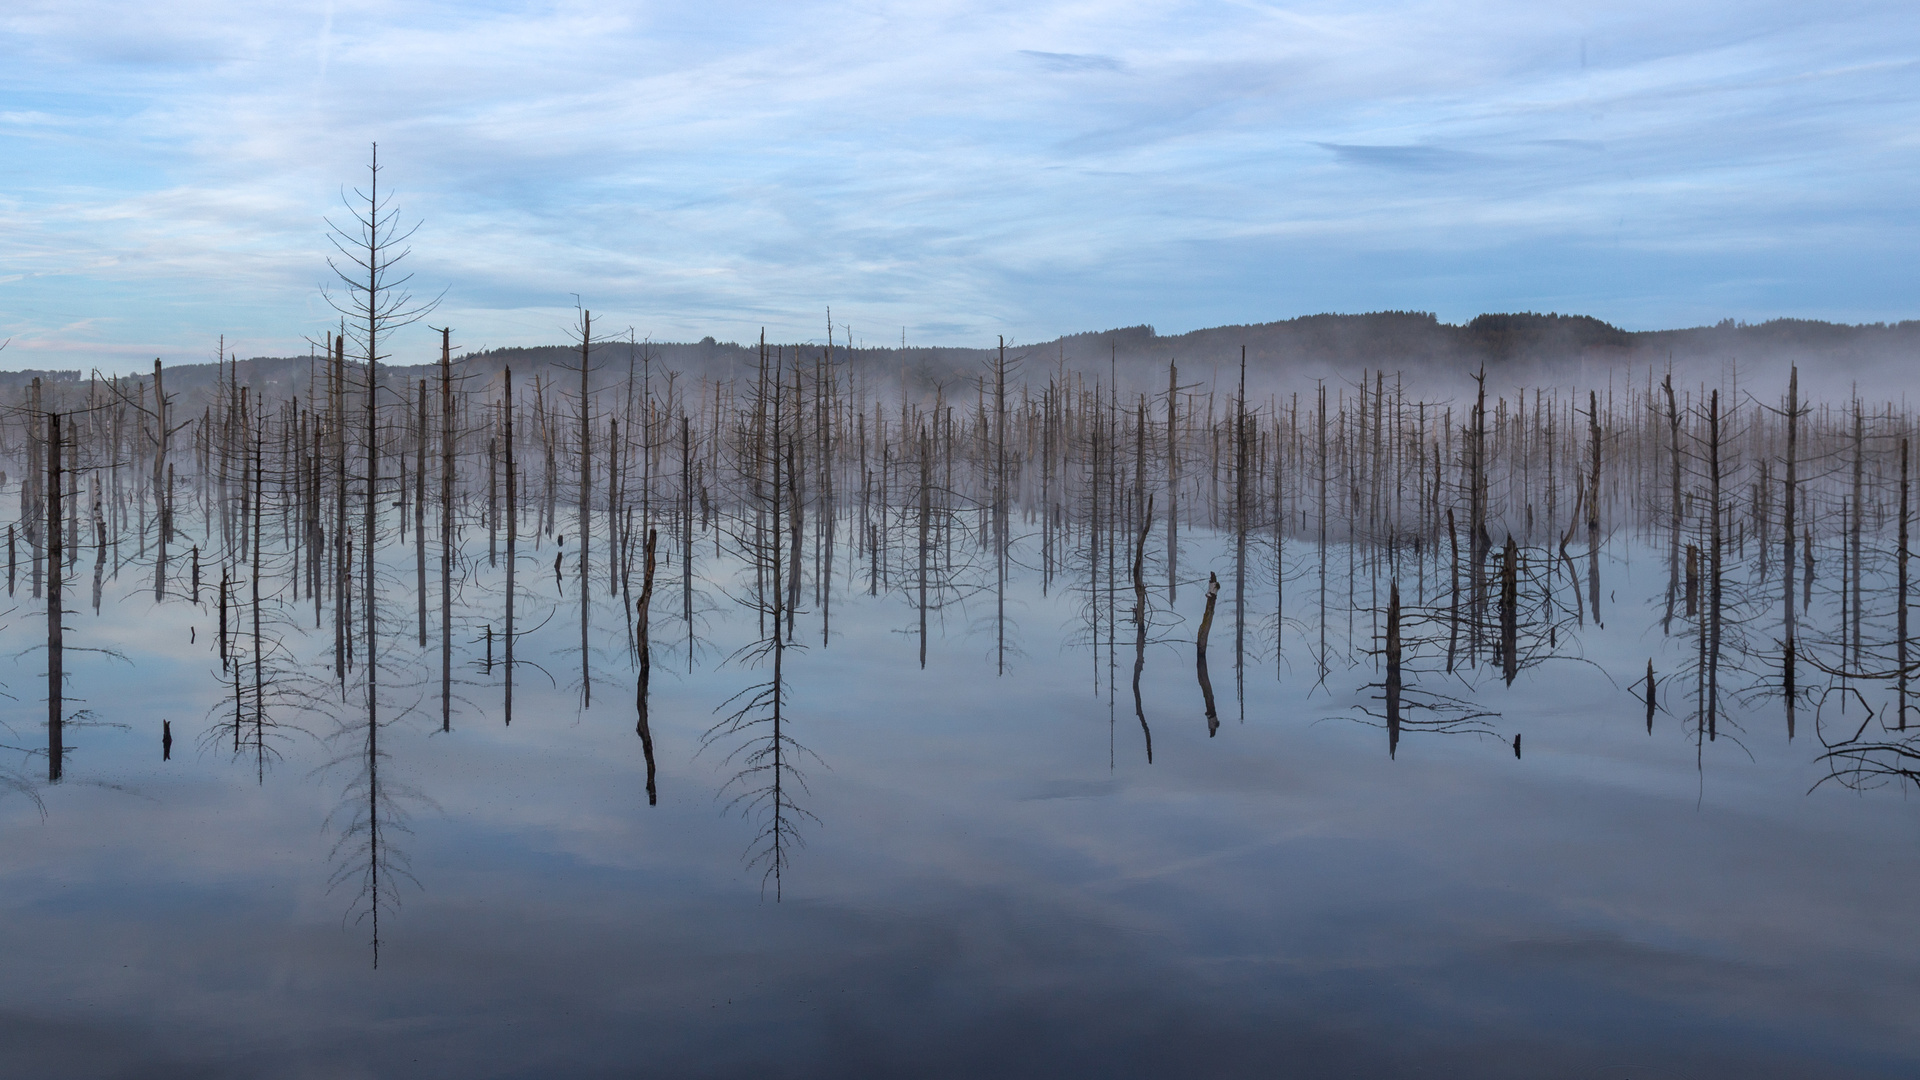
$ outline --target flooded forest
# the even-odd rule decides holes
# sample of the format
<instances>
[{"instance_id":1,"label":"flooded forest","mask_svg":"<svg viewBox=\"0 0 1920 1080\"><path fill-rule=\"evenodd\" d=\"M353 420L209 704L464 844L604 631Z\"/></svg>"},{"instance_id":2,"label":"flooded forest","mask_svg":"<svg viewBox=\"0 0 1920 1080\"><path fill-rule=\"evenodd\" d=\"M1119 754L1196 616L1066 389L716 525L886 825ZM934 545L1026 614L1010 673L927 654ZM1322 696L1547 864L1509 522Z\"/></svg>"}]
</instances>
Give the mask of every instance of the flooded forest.
<instances>
[{"instance_id":1,"label":"flooded forest","mask_svg":"<svg viewBox=\"0 0 1920 1080\"><path fill-rule=\"evenodd\" d=\"M404 898L434 895L436 864L414 848L423 821L440 816L437 758L473 738L579 741L627 793L617 815L638 822L677 803L708 819L735 877L722 891L774 909L814 873L803 850L853 817L832 789L865 782L855 758L885 739L909 740L945 696L972 695L983 718L1055 691L1100 717L1093 777L1022 800L1100 799L1125 769L1151 774L1270 729L1295 729L1381 761L1400 785L1437 754L1524 769L1591 726L1642 740L1661 768L1681 769L1685 815L1710 801L1710 779L1754 771L1755 754L1783 755L1786 794L1902 788L1920 777L1909 603L1914 493L1911 410L1867 395L1812 401L1793 372L1780 385L1691 381L1644 367L1594 387L1501 385L1483 370L1464 373L1459 395L1421 397L1392 369L1288 386L1285 372L1221 365L1201 379L1170 358L1151 382L1004 346L969 376L931 384L836 345L762 343L728 376L670 370L645 343L600 338L584 311L565 361L522 369L455 353L451 331L439 331L439 357L397 366L329 333L290 378L259 379L250 360L138 375L22 378L0 411L12 680L10 828L46 828L64 812L53 792L96 777L110 789L94 827L162 813L142 787L189 762L273 800L325 793L287 843L317 850L336 945L373 964L419 920L394 920ZM882 667L900 689L872 690L876 676L808 677L837 653ZM837 751L835 729L863 710L889 719ZM994 737L1017 760L1008 732L1049 723L1040 707ZM942 724L938 745L972 740L964 720ZM569 783L489 772L487 786ZM1579 694L1571 719L1546 705Z\"/></svg>"}]
</instances>

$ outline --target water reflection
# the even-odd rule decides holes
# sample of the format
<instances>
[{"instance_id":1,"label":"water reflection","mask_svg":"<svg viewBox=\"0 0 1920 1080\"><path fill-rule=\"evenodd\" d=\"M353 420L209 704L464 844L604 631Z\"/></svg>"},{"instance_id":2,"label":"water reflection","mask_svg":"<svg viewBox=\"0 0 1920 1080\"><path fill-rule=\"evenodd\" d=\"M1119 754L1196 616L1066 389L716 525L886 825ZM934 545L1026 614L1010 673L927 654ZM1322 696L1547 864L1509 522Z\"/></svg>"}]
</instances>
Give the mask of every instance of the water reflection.
<instances>
[{"instance_id":1,"label":"water reflection","mask_svg":"<svg viewBox=\"0 0 1920 1080\"><path fill-rule=\"evenodd\" d=\"M1208 734L1210 738L1216 734L1219 726L1213 690L1207 664L1207 644L1213 620L1216 602L1220 587L1217 576L1210 572L1205 598L1205 606L1196 639L1196 672L1203 698Z\"/></svg>"},{"instance_id":2,"label":"water reflection","mask_svg":"<svg viewBox=\"0 0 1920 1080\"><path fill-rule=\"evenodd\" d=\"M657 566L656 556L658 531L649 528L645 548L643 585L636 606L638 672L636 678L636 733L641 740L646 767L646 789L649 805L657 805L656 766L653 739L649 718L652 651L650 636L651 607Z\"/></svg>"},{"instance_id":3,"label":"water reflection","mask_svg":"<svg viewBox=\"0 0 1920 1080\"><path fill-rule=\"evenodd\" d=\"M699 991L712 971L793 962L774 983L821 994L831 971L909 987L921 961L976 996L980 1030L1003 1033L1029 976L1059 979L1076 997L1219 1018L1229 989L1310 1025L1317 994L1351 991L1369 1025L1398 1002L1457 1018L1418 989L1433 971L1452 971L1505 1025L1540 1019L1508 978L1577 998L1565 970L1589 972L1622 1010L1659 998L1646 965L1697 980L1687 1017L1738 1015L1739 989L1708 956L1817 983L1889 941L1911 870L1865 901L1840 887L1906 833L1897 801L1827 802L1819 789L1920 785L1920 734L1910 722L1909 455L1905 414L1854 404L1815 415L1796 395L1771 412L1665 384L1624 395L1502 399L1482 382L1464 411L1408 399L1378 373L1302 407L1234 385L1221 406L1170 376L1164 403L1058 369L1020 389L1004 356L972 389L876 390L824 353L763 348L754 371L697 389L513 383L511 373L367 387L336 346L316 366L313 400L251 391L229 366L212 385L119 383L88 407L77 385L40 386L4 418L23 513L8 535L41 601L5 633L47 678L45 747L16 735L24 769L44 754L49 785L2 773L0 783L49 807L7 824L23 853L41 828L67 848L23 859L8 880L23 895L64 873L137 892L199 858L207 891L285 892L368 933L374 960L460 971L448 926L484 934L554 988L532 948L614 942L580 969L606 979L624 951L663 953L661 985ZM1126 632L1142 754L1099 755L1098 710L1059 673L1090 655L1112 741ZM591 707L595 656L630 661L640 754ZM1191 641L1207 731L1149 720L1194 704L1179 654L1188 632L1174 598L1206 571L1204 603ZM1222 741L1207 654L1217 618L1232 620L1235 703L1247 722ZM145 400L197 414L186 461L129 436ZM202 710L199 759L152 766L149 723ZM1857 1040L1896 1062L1912 1023L1890 1006ZM1672 922L1677 907L1760 899L1737 926ZM1755 1006L1822 1048L1835 1013ZM62 608L85 545L93 546L92 615ZM333 860L327 875L251 864L290 850ZM738 906L742 868L794 916ZM1644 852L1647 866L1576 860L1561 848ZM960 896L990 914L929 939ZM855 956L871 934L900 934L900 960ZM53 907L29 905L14 936L58 929ZM480 910L496 903L555 920L537 930ZM1810 708L1820 748L1779 739ZM1882 955L1875 996L1909 1005ZM135 753L91 714L146 732ZM219 854L182 839L216 817ZM431 526L444 544L439 582L425 572ZM1410 1038L1447 1061L1438 1022ZM309 806L303 775L326 788L333 813ZM393 921L402 893L435 917ZM680 919L634 930L629 907ZM1793 927L1752 933L1768 904ZM126 864L93 866L81 836ZM1418 902L1348 910L1426 887ZM101 922L143 917L102 900ZM778 1013L772 990L740 998ZM958 954L996 957L969 974Z\"/></svg>"},{"instance_id":4,"label":"water reflection","mask_svg":"<svg viewBox=\"0 0 1920 1080\"><path fill-rule=\"evenodd\" d=\"M1141 693L1141 678L1145 667L1149 610L1144 572L1146 547L1153 523L1153 496L1150 495L1131 559L1131 577L1135 598L1133 621L1135 625L1135 653L1131 684L1135 714L1142 731L1147 763L1152 764L1152 735L1146 716Z\"/></svg>"}]
</instances>

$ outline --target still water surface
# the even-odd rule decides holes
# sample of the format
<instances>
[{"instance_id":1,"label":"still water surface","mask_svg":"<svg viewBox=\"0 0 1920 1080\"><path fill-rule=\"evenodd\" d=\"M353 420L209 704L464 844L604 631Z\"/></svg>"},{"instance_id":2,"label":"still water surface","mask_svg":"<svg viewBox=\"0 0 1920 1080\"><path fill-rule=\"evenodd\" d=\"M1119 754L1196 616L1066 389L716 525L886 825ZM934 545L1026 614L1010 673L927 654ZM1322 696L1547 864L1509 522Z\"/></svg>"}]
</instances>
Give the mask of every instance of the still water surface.
<instances>
[{"instance_id":1,"label":"still water surface","mask_svg":"<svg viewBox=\"0 0 1920 1080\"><path fill-rule=\"evenodd\" d=\"M1609 627L1582 632L1585 658L1474 681L1494 737L1410 731L1389 759L1386 732L1354 719L1372 667L1340 664L1322 687L1304 643L1248 659L1243 708L1235 701L1230 627L1215 626L1211 664L1222 723L1210 738L1191 653L1200 589L1160 613L1139 682L1153 759L1132 701L1133 636L1123 610L1116 655L1089 643L1083 597L1016 590L1013 662L996 678L985 606L950 614L919 671L912 613L895 598L836 595L830 646L809 612L787 657L789 729L805 748L804 821L778 892L750 862L755 824L727 806L738 740L703 741L725 700L765 673L717 660L755 634L753 611L712 603L703 619L711 647L693 672L669 648L654 664L652 715L661 799L649 807L618 609L596 619L595 702L583 712L564 587L529 574L559 605L551 626L522 646L554 676L523 670L512 726L499 722L498 681L472 668L452 734L442 734L430 678L392 692L418 711L388 729L389 781L412 832L392 837L413 875L381 922L378 969L349 884L329 890L345 775L316 720L264 774L203 738L221 698L207 612L110 587L100 617L76 616L70 644L117 648L124 657L68 653L74 691L97 725L69 731L68 780L0 800L0 1045L11 1076L533 1077L538 1076L1912 1076L1920 1065L1920 812L1897 787L1860 794L1828 783L1806 729L1789 745L1777 702L1733 710L1739 726L1697 754L1693 732L1663 711L1650 734L1629 685L1651 657L1664 674L1690 646L1662 640L1654 607L1618 608L1662 590L1664 567L1613 567ZM12 655L14 744L32 744L41 656ZM290 646L316 668L331 654L331 632ZM10 649L33 644L23 592ZM160 761L161 719L175 727L174 760Z\"/></svg>"}]
</instances>

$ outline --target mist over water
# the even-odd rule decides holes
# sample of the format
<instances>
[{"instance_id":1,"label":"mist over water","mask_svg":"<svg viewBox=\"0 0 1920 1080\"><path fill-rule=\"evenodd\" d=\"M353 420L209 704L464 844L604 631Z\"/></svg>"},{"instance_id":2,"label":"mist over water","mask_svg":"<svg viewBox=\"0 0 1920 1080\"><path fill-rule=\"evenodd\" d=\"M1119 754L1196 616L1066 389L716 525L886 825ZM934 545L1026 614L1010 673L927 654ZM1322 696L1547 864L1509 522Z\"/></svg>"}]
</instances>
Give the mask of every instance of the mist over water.
<instances>
[{"instance_id":1,"label":"mist over water","mask_svg":"<svg viewBox=\"0 0 1920 1080\"><path fill-rule=\"evenodd\" d=\"M921 387L842 351L767 347L731 379L684 378L589 343L581 370L447 365L373 380L342 351L295 391L246 384L242 372L156 400L151 379L20 387L0 423L12 522L3 676L9 694L0 1031L21 1075L1273 1075L1908 1075L1917 1045L1908 904L1920 882L1910 803L1907 605L1912 417L1901 404L1756 383L1503 388L1421 398L1389 371L1269 388L1168 367L1132 383L996 356L964 385ZM66 613L50 635L45 596L58 581Z\"/></svg>"}]
</instances>

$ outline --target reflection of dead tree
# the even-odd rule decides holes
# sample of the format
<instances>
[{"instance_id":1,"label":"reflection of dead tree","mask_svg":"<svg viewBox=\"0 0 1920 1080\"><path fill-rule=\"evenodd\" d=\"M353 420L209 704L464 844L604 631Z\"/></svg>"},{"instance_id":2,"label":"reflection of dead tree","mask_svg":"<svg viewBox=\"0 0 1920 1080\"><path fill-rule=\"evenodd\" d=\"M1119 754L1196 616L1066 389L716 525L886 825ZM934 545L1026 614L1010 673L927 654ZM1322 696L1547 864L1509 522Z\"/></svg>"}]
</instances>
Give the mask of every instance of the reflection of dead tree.
<instances>
[{"instance_id":1,"label":"reflection of dead tree","mask_svg":"<svg viewBox=\"0 0 1920 1080\"><path fill-rule=\"evenodd\" d=\"M64 639L64 573L71 564L62 551L77 548L77 512L71 520L64 516L63 504L77 509L78 448L73 445L70 414L68 434L64 439L61 413L46 413L46 466L47 496L44 503L46 539L45 593L48 712L46 753L48 782L57 784L62 778L66 754L65 727L97 725L98 720L88 709L66 715L65 666L68 649ZM97 652L123 660L119 653L100 649L74 649L79 652ZM63 473L63 449L70 453L69 462ZM76 485L70 493L67 487L69 483Z\"/></svg>"},{"instance_id":2,"label":"reflection of dead tree","mask_svg":"<svg viewBox=\"0 0 1920 1080\"><path fill-rule=\"evenodd\" d=\"M370 711L363 721L344 718L333 738L343 749L328 765L355 765L355 770L343 789L341 803L325 822L336 836L329 855L335 866L329 880L329 890L343 889L352 893L343 921L370 922L374 968L379 966L379 922L381 913L399 908L397 885L401 880L419 884L411 871L411 859L395 842L397 838L411 835L406 804L424 797L382 773L391 756L378 740L384 724Z\"/></svg>"},{"instance_id":3,"label":"reflection of dead tree","mask_svg":"<svg viewBox=\"0 0 1920 1080\"><path fill-rule=\"evenodd\" d=\"M1501 548L1489 548L1488 562L1497 564L1489 592L1495 597L1490 616L1486 602L1462 604L1456 592L1450 591L1444 603L1409 608L1409 623L1431 628L1435 649L1444 637L1445 673L1454 675L1462 667L1456 664L1458 646L1464 636L1487 643L1500 676L1509 686L1520 672L1554 660L1579 658L1572 650L1581 616L1580 583L1569 562L1548 548L1519 545L1509 534ZM1567 581L1563 591L1555 592L1564 567ZM1576 606L1569 610L1560 597L1571 594Z\"/></svg>"},{"instance_id":4,"label":"reflection of dead tree","mask_svg":"<svg viewBox=\"0 0 1920 1080\"><path fill-rule=\"evenodd\" d=\"M1008 482L1007 432L1008 426L1006 383L1008 368L1004 336L1000 340L994 364L994 416L990 497L992 514L996 607L995 621L997 674L1005 675L1006 645L1006 591L1009 567Z\"/></svg>"},{"instance_id":5,"label":"reflection of dead tree","mask_svg":"<svg viewBox=\"0 0 1920 1080\"><path fill-rule=\"evenodd\" d=\"M1816 698L1815 724L1825 752L1815 760L1828 766L1829 772L1814 784L1815 788L1832 781L1854 790L1865 790L1890 784L1912 783L1920 790L1920 735L1898 735L1879 719L1880 714L1870 707L1865 697L1853 686L1830 686ZM1824 725L1826 701L1836 695L1844 705L1850 699L1862 709L1863 717L1850 733L1839 739L1829 739Z\"/></svg>"},{"instance_id":6,"label":"reflection of dead tree","mask_svg":"<svg viewBox=\"0 0 1920 1080\"><path fill-rule=\"evenodd\" d=\"M1877 535L1872 543L1861 537L1863 511L1854 509L1840 543L1842 568L1839 584L1840 614L1837 636L1811 634L1803 655L1808 664L1848 691L1857 683L1887 683L1893 700L1883 711L1893 713L1892 729L1903 734L1908 728L1912 679L1920 673L1920 656L1916 656L1910 642L1911 536L1911 450L1908 438L1899 438L1897 513L1892 550L1884 550ZM1878 502L1861 475L1866 438L1856 402L1854 481L1858 503ZM1889 598L1893 611L1885 610Z\"/></svg>"},{"instance_id":7,"label":"reflection of dead tree","mask_svg":"<svg viewBox=\"0 0 1920 1080\"><path fill-rule=\"evenodd\" d=\"M583 709L590 708L592 699L591 658L594 650L591 644L593 517L594 448L593 443L593 403L591 395L592 349L608 340L594 337L591 312L581 308L573 333L577 343L577 365L560 365L561 371L579 376L576 406L578 467L576 475L576 532L578 540L577 573L579 580L579 606L580 702ZM617 501L620 454L616 422L610 430L606 451L611 497ZM606 517L610 551L617 553L611 558L612 581L617 582L618 512L611 504ZM551 430L548 448L549 521L552 522L554 468Z\"/></svg>"},{"instance_id":8,"label":"reflection of dead tree","mask_svg":"<svg viewBox=\"0 0 1920 1080\"><path fill-rule=\"evenodd\" d=\"M350 894L343 921L370 925L373 966L378 967L381 916L398 909L400 883L420 884L411 872L411 859L398 843L411 834L408 806L418 803L433 805L421 792L393 776L390 735L420 714L435 681L426 668L431 656L424 652L410 654L394 646L382 599L404 591L404 583L387 568L370 560L363 568L361 609L364 663L357 666L344 696L333 690L304 696L303 704L310 713L333 716L333 730L323 739L331 753L318 771L345 773L340 801L325 823L335 837L329 857L334 865L328 888ZM301 693L296 679L282 692Z\"/></svg>"},{"instance_id":9,"label":"reflection of dead tree","mask_svg":"<svg viewBox=\"0 0 1920 1080\"><path fill-rule=\"evenodd\" d=\"M450 732L453 694L452 683L453 572L457 521L455 509L457 481L454 380L449 328L441 328L441 354L439 366L439 389L441 401L440 451L441 455L440 498L440 627L442 732ZM423 420L421 436L423 449L426 441L426 425Z\"/></svg>"},{"instance_id":10,"label":"reflection of dead tree","mask_svg":"<svg viewBox=\"0 0 1920 1080\"><path fill-rule=\"evenodd\" d=\"M912 542L917 560L910 576L902 574L898 583L916 614L920 667L926 668L930 621L937 618L943 628L948 608L964 609L965 602L986 589L974 575L978 568L966 550L960 549L951 541L956 531L963 531L961 500L951 487L937 479L935 468L936 441L923 423L918 440L918 473L915 511L911 526L916 534ZM1005 647L1004 624L1005 605L1004 592L996 592L996 648L1004 665ZM897 529L908 529L907 514L899 515ZM941 411L936 403L935 416ZM903 536L901 546L908 546Z\"/></svg>"},{"instance_id":11,"label":"reflection of dead tree","mask_svg":"<svg viewBox=\"0 0 1920 1080\"><path fill-rule=\"evenodd\" d=\"M1797 685L1797 630L1795 608L1795 518L1798 499L1798 448L1800 419L1812 411L1800 404L1797 371L1796 366L1790 370L1788 393L1784 414L1786 422L1785 476L1782 494L1781 540L1783 551L1781 564L1783 609L1782 632L1781 693L1785 701L1788 737L1791 742L1795 734L1795 709L1799 696ZM1805 556L1811 560L1810 550Z\"/></svg>"},{"instance_id":12,"label":"reflection of dead tree","mask_svg":"<svg viewBox=\"0 0 1920 1080\"><path fill-rule=\"evenodd\" d=\"M641 740L647 771L646 787L649 805L657 804L656 768L649 714L649 701L651 666L650 620L656 570L657 530L649 528L646 541L642 591L636 603L636 620L638 663L636 691L637 722L636 731Z\"/></svg>"},{"instance_id":13,"label":"reflection of dead tree","mask_svg":"<svg viewBox=\"0 0 1920 1080\"><path fill-rule=\"evenodd\" d=\"M782 652L788 647L769 640L752 650L757 655L772 654L772 673L769 681L751 686L722 705L739 705L705 734L708 744L726 735L743 733L751 736L725 758L738 768L723 789L735 792L727 806L754 820L758 829L748 846L747 865L763 867L763 884L771 878L777 902L782 898L784 872L789 866L792 849L805 843L797 830L804 819L817 822L817 817L796 803L796 790L806 792L805 779L794 760L807 751L788 734Z\"/></svg>"},{"instance_id":14,"label":"reflection of dead tree","mask_svg":"<svg viewBox=\"0 0 1920 1080\"><path fill-rule=\"evenodd\" d=\"M1645 706L1645 722L1647 734L1652 735L1654 719L1657 713L1672 714L1660 700L1660 687L1668 683L1672 676L1663 677L1657 676L1651 658L1648 659L1645 676L1631 685L1629 692Z\"/></svg>"},{"instance_id":15,"label":"reflection of dead tree","mask_svg":"<svg viewBox=\"0 0 1920 1080\"><path fill-rule=\"evenodd\" d=\"M1758 633L1759 617L1772 608L1770 594L1729 566L1729 556L1738 559L1737 540L1742 534L1737 496L1747 469L1740 452L1750 433L1736 408L1724 404L1719 391L1713 388L1693 411L1690 455L1697 485L1685 501L1693 506L1692 543L1686 544L1684 562L1673 557L1670 539L1670 577L1683 582L1684 613L1694 644L1679 674L1692 682L1690 729L1696 744L1696 768L1703 766L1705 744L1721 738L1723 727L1737 732L1737 724L1726 703L1776 694L1778 688L1769 671L1754 667L1763 655Z\"/></svg>"},{"instance_id":16,"label":"reflection of dead tree","mask_svg":"<svg viewBox=\"0 0 1920 1080\"><path fill-rule=\"evenodd\" d=\"M241 597L237 586L229 588L230 569L222 565L220 652L232 686L231 713L202 735L202 749L219 749L231 739L231 751L236 759L253 756L257 783L263 783L266 764L281 758L281 749L300 728L284 720L289 707L295 715L312 706L324 691L283 644L286 632L298 633L285 604L264 605L263 583L274 568L266 556L265 509L265 419L256 426L249 420L251 449L247 457L249 500L239 527L250 588L249 596ZM234 608L241 626L229 634L228 607ZM214 715L226 714L225 701L210 708Z\"/></svg>"},{"instance_id":17,"label":"reflection of dead tree","mask_svg":"<svg viewBox=\"0 0 1920 1080\"><path fill-rule=\"evenodd\" d=\"M1662 634L1669 633L1679 584L1679 559L1684 521L1682 494L1682 474L1683 462L1680 439L1681 421L1673 386L1671 371L1660 386L1665 396L1669 446L1670 488L1668 577L1662 625ZM1788 524L1790 528L1792 511L1791 487L1787 503ZM1790 444L1788 477L1792 477L1791 448ZM1789 571L1789 596L1791 596L1791 575ZM1791 540L1787 546L1791 560ZM1789 620L1789 643L1791 635Z\"/></svg>"},{"instance_id":18,"label":"reflection of dead tree","mask_svg":"<svg viewBox=\"0 0 1920 1080\"><path fill-rule=\"evenodd\" d=\"M785 682L785 652L798 646L787 631L791 615L783 532L794 511L789 491L796 449L786 436L783 383L777 368L767 380L763 347L761 380L741 465L755 513L750 521L744 517L734 539L738 553L754 566L753 591L745 601L760 615L761 635L731 657L747 665L769 665L769 679L743 689L719 707L733 709L703 734L703 749L729 737L744 737L724 759L737 769L721 788L734 793L726 805L755 821L757 830L747 849L747 866L763 868L762 884L770 879L779 902L792 849L804 842L797 829L806 820L818 820L796 802L796 793L807 789L795 759L808 752L790 735Z\"/></svg>"},{"instance_id":19,"label":"reflection of dead tree","mask_svg":"<svg viewBox=\"0 0 1920 1080\"><path fill-rule=\"evenodd\" d=\"M199 736L202 752L228 751L236 761L251 757L256 767L256 782L263 783L266 766L282 759L284 748L306 729L285 719L325 705L334 694L314 680L277 634L264 634L258 611L253 634L237 636L225 680L230 693L207 710L215 722Z\"/></svg>"},{"instance_id":20,"label":"reflection of dead tree","mask_svg":"<svg viewBox=\"0 0 1920 1080\"><path fill-rule=\"evenodd\" d=\"M1270 503L1266 513L1263 569L1271 569L1274 606L1270 621L1263 617L1262 626L1271 626L1274 637L1274 661L1276 678L1284 678L1288 667L1285 649L1285 635L1290 628L1305 635L1310 629L1307 619L1288 616L1285 601L1288 584L1304 579L1312 571L1311 556L1288 546L1289 519L1287 514L1283 481L1290 474L1275 462L1272 469Z\"/></svg>"},{"instance_id":21,"label":"reflection of dead tree","mask_svg":"<svg viewBox=\"0 0 1920 1080\"><path fill-rule=\"evenodd\" d=\"M262 699L242 699L269 718L267 734L288 726L271 722L273 704L278 700L306 715L331 716L333 729L323 738L330 755L316 771L344 775L339 802L325 821L333 836L329 889L349 895L342 921L370 926L373 966L378 967L381 917L399 908L401 882L419 883L412 873L410 856L399 845L411 832L409 807L417 803L433 806L422 792L395 779L390 744L392 735L426 712L423 707L438 680L430 670L432 651L410 652L393 646L403 632L387 635L391 619L384 599L407 591L396 566L371 563L364 567L361 604L364 662L357 666L345 692L305 680L296 665L267 680ZM269 663L282 654L280 647L270 639L265 646ZM236 671L251 663L244 649L236 648Z\"/></svg>"},{"instance_id":22,"label":"reflection of dead tree","mask_svg":"<svg viewBox=\"0 0 1920 1080\"><path fill-rule=\"evenodd\" d=\"M1509 535L1500 549L1488 548L1495 575L1490 585L1494 603L1462 603L1454 587L1428 605L1403 605L1397 581L1390 583L1381 648L1374 653L1386 666L1381 679L1366 686L1379 706L1355 706L1367 721L1388 729L1390 755L1396 755L1401 735L1409 731L1495 736L1485 721L1501 714L1478 708L1471 700L1437 692L1421 678L1457 678L1470 687L1456 661L1464 623L1467 639L1490 643L1498 676L1509 686L1521 672L1555 661L1583 659L1571 651L1576 615L1556 600L1555 583L1559 570L1551 550L1521 546ZM1578 583L1569 586L1578 600Z\"/></svg>"},{"instance_id":23,"label":"reflection of dead tree","mask_svg":"<svg viewBox=\"0 0 1920 1080\"><path fill-rule=\"evenodd\" d=\"M0 751L17 753L21 755L21 770L0 767L0 795L10 791L22 793L32 800L43 816L45 812L44 805L30 775L24 771L31 760L41 752L37 747L17 745L10 743L0 743ZM9 736L18 737L15 728L0 719L0 728L4 728Z\"/></svg>"},{"instance_id":24,"label":"reflection of dead tree","mask_svg":"<svg viewBox=\"0 0 1920 1080\"><path fill-rule=\"evenodd\" d=\"M30 774L26 771L32 758L39 754L37 747L18 745L10 743L0 743L0 752L19 753L21 764L19 769L0 767L0 798L10 792L19 793L31 800L44 819L45 805ZM4 727L10 736L16 734L12 726L0 721L0 727Z\"/></svg>"},{"instance_id":25,"label":"reflection of dead tree","mask_svg":"<svg viewBox=\"0 0 1920 1080\"><path fill-rule=\"evenodd\" d=\"M1355 706L1368 722L1387 728L1390 756L1395 756L1402 733L1407 730L1499 737L1484 721L1500 714L1476 708L1472 702L1432 691L1409 679L1410 675L1426 674L1438 676L1444 673L1430 665L1439 662L1424 655L1440 638L1438 631L1443 622L1451 625L1451 611L1445 618L1435 612L1409 613L1403 610L1397 581L1390 584L1382 654L1386 664L1383 680L1365 688L1379 691L1371 699L1382 703L1382 707ZM1410 650L1406 633L1409 626L1431 628L1429 634L1414 636Z\"/></svg>"},{"instance_id":26,"label":"reflection of dead tree","mask_svg":"<svg viewBox=\"0 0 1920 1080\"><path fill-rule=\"evenodd\" d=\"M503 630L496 632L488 628L488 650L497 638L502 646L503 721L509 727L513 718L515 679L520 666L532 667L557 685L557 681L543 666L516 656L516 648L521 640L542 630L554 616L556 609L549 609L544 618L531 628L518 624L519 604L523 594L532 599L532 593L517 579L520 556L522 471L518 459L515 417L521 405L514 392L511 367L503 370L502 397L499 404L504 465L504 504L505 538L503 599L504 611ZM490 652L485 668L490 673L495 664Z\"/></svg>"},{"instance_id":27,"label":"reflection of dead tree","mask_svg":"<svg viewBox=\"0 0 1920 1080\"><path fill-rule=\"evenodd\" d=\"M1723 540L1722 486L1724 475L1721 456L1722 430L1718 389L1712 391L1709 408L1708 478L1709 482L1709 606L1701 633L1705 687L1705 719L1709 740L1716 736L1719 711L1719 678L1724 628L1724 599L1725 579L1722 569Z\"/></svg>"},{"instance_id":28,"label":"reflection of dead tree","mask_svg":"<svg viewBox=\"0 0 1920 1080\"><path fill-rule=\"evenodd\" d=\"M1131 573L1136 602L1134 612L1136 635L1136 653L1132 676L1132 690L1136 714L1143 732L1147 762L1152 763L1151 731L1144 713L1141 691L1141 679L1144 668L1148 628L1148 602L1144 571L1145 546L1153 523L1153 496L1149 495L1131 560Z\"/></svg>"}]
</instances>

